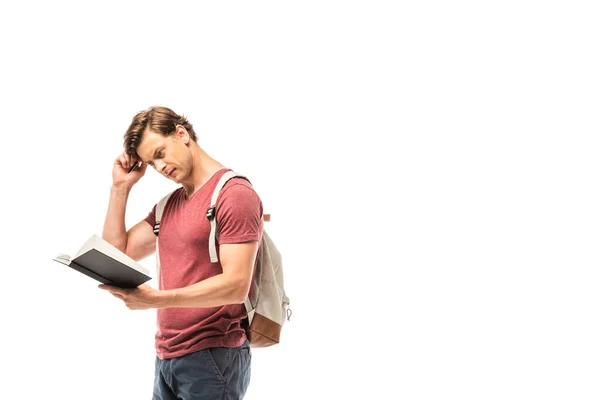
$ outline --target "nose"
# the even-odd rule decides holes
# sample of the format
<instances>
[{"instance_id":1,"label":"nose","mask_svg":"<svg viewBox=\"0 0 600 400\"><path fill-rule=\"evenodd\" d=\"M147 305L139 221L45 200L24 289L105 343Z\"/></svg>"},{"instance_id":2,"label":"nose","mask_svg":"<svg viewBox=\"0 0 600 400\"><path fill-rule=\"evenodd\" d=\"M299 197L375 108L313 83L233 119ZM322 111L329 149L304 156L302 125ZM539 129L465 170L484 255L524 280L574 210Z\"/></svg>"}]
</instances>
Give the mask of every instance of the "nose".
<instances>
[{"instance_id":1,"label":"nose","mask_svg":"<svg viewBox=\"0 0 600 400\"><path fill-rule=\"evenodd\" d=\"M165 167L166 167L166 163L163 162L165 161L159 160L155 160L154 163L155 167L158 172L162 172Z\"/></svg>"}]
</instances>

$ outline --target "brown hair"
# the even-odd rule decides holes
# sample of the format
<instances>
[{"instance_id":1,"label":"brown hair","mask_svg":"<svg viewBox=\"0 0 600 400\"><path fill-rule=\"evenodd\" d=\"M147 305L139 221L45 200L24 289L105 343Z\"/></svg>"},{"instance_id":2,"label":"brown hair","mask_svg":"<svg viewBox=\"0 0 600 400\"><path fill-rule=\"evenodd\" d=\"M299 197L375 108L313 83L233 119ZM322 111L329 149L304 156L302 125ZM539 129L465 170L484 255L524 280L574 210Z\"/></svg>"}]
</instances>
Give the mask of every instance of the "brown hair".
<instances>
[{"instance_id":1,"label":"brown hair","mask_svg":"<svg viewBox=\"0 0 600 400\"><path fill-rule=\"evenodd\" d=\"M195 141L197 141L196 135L192 125L185 116L177 114L169 108L158 106L154 106L136 114L133 118L131 123L124 136L124 148L126 153L131 156L137 157L137 149L142 139L143 133L148 129L166 136L172 135L175 131L176 125L181 125L186 128L191 138Z\"/></svg>"}]
</instances>

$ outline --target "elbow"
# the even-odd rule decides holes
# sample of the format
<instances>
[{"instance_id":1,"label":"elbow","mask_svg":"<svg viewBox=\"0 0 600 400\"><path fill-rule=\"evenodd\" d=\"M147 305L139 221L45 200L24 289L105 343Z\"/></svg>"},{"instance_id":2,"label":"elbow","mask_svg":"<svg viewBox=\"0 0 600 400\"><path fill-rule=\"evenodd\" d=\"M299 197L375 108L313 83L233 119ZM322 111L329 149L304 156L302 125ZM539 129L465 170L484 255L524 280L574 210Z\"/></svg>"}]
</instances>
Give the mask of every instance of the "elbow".
<instances>
[{"instance_id":1,"label":"elbow","mask_svg":"<svg viewBox=\"0 0 600 400\"><path fill-rule=\"evenodd\" d=\"M232 292L232 300L231 304L242 304L245 302L248 295L249 289L249 285L248 285L244 283L239 283L234 286L235 288Z\"/></svg>"},{"instance_id":2,"label":"elbow","mask_svg":"<svg viewBox=\"0 0 600 400\"><path fill-rule=\"evenodd\" d=\"M126 254L127 254L126 250L127 246L127 241L119 240L114 239L103 234L102 239L104 240L116 248L120 251Z\"/></svg>"}]
</instances>

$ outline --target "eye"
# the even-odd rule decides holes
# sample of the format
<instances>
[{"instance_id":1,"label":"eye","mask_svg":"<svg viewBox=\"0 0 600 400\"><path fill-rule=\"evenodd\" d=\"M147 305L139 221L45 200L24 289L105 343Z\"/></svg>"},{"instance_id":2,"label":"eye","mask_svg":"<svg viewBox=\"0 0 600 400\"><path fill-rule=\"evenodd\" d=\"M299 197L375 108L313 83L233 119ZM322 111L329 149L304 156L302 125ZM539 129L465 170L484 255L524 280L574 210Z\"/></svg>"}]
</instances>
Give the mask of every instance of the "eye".
<instances>
[{"instance_id":1,"label":"eye","mask_svg":"<svg viewBox=\"0 0 600 400\"><path fill-rule=\"evenodd\" d=\"M160 158L164 157L163 156L163 151L161 150L160 149L157 153L157 157Z\"/></svg>"}]
</instances>

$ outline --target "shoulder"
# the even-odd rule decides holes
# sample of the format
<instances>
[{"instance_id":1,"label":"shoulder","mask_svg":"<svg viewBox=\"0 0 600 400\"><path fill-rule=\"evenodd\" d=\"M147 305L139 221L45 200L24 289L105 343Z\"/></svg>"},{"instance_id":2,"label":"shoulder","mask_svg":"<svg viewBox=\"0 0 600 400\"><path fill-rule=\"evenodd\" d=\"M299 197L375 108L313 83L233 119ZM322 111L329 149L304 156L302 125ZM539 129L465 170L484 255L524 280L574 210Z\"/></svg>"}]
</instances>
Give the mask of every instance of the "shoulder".
<instances>
[{"instance_id":1,"label":"shoulder","mask_svg":"<svg viewBox=\"0 0 600 400\"><path fill-rule=\"evenodd\" d=\"M253 187L250 182L246 179L241 177L235 177L226 182L219 194L219 198L223 197L239 195L257 195Z\"/></svg>"},{"instance_id":2,"label":"shoulder","mask_svg":"<svg viewBox=\"0 0 600 400\"><path fill-rule=\"evenodd\" d=\"M250 183L246 180L242 178L237 177L229 180L222 189L217 200L216 209L217 222L219 227L219 243L223 244L240 243L250 241L257 241L261 238L263 222L262 223L263 208L261 200Z\"/></svg>"},{"instance_id":3,"label":"shoulder","mask_svg":"<svg viewBox=\"0 0 600 400\"><path fill-rule=\"evenodd\" d=\"M262 212L262 203L260 198L249 181L243 178L237 177L229 180L221 190L217 199L217 209L252 210L256 210Z\"/></svg>"},{"instance_id":4,"label":"shoulder","mask_svg":"<svg viewBox=\"0 0 600 400\"><path fill-rule=\"evenodd\" d=\"M184 194L184 190L183 186L181 186L177 188L168 193L161 198L161 201L165 201L169 203L174 201L177 199L181 198Z\"/></svg>"},{"instance_id":5,"label":"shoulder","mask_svg":"<svg viewBox=\"0 0 600 400\"><path fill-rule=\"evenodd\" d=\"M151 213L155 213L157 209L157 208L161 207L164 209L166 208L168 204L172 203L176 198L181 196L181 193L183 189L183 187L181 187L164 194L152 208Z\"/></svg>"},{"instance_id":6,"label":"shoulder","mask_svg":"<svg viewBox=\"0 0 600 400\"><path fill-rule=\"evenodd\" d=\"M164 211L165 210L172 208L174 204L180 202L185 195L184 187L180 187L175 189L163 196L160 201L156 205L156 207L162 206Z\"/></svg>"}]
</instances>

